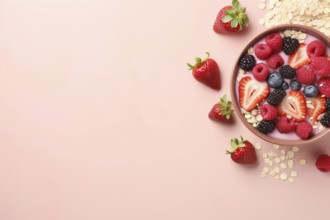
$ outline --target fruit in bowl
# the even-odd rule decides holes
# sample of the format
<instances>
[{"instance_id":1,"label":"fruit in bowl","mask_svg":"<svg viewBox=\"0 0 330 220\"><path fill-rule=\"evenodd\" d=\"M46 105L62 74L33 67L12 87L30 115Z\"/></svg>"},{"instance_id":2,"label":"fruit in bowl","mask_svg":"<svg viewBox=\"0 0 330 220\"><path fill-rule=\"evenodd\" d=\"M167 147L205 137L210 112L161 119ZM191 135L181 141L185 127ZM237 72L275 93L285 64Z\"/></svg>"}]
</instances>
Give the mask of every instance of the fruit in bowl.
<instances>
[{"instance_id":1,"label":"fruit in bowl","mask_svg":"<svg viewBox=\"0 0 330 220\"><path fill-rule=\"evenodd\" d=\"M313 141L326 134L330 125L330 40L324 35L311 28L299 25L285 25L272 28L254 38L245 48L237 60L232 78L232 94L233 106L242 122L254 133L260 137L270 142L284 145L301 144Z\"/></svg>"}]
</instances>

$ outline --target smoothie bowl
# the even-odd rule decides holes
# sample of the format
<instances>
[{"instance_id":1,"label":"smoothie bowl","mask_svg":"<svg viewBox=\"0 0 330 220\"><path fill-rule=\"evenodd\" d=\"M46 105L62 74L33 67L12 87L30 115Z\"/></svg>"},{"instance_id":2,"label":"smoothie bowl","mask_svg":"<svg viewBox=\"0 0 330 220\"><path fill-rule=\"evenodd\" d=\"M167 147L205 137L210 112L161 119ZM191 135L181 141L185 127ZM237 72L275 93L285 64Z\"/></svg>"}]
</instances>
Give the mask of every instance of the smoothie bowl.
<instances>
[{"instance_id":1,"label":"smoothie bowl","mask_svg":"<svg viewBox=\"0 0 330 220\"><path fill-rule=\"evenodd\" d=\"M310 143L327 134L330 126L330 39L323 34L309 27L298 25L285 25L272 28L255 37L244 49L236 62L231 81L231 91L233 106L239 118L248 129L261 138L269 142L282 145L296 145Z\"/></svg>"}]
</instances>

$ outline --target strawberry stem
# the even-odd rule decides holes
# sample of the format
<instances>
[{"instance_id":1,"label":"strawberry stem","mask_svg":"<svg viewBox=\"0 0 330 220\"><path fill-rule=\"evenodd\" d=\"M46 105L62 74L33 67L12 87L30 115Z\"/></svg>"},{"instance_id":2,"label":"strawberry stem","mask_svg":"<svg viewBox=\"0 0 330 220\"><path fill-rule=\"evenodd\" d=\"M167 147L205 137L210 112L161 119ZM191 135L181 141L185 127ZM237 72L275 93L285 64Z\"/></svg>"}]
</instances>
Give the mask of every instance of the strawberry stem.
<instances>
[{"instance_id":1,"label":"strawberry stem","mask_svg":"<svg viewBox=\"0 0 330 220\"><path fill-rule=\"evenodd\" d=\"M202 63L209 59L210 55L210 54L209 52L205 52L207 55L208 56L204 59L203 60L199 57L195 57L195 65L193 65L189 63L187 63L187 65L189 68L189 70L191 70L196 67L198 66Z\"/></svg>"},{"instance_id":2,"label":"strawberry stem","mask_svg":"<svg viewBox=\"0 0 330 220\"><path fill-rule=\"evenodd\" d=\"M246 9L239 4L241 3L237 0L233 0L232 3L232 8L225 10L225 14L226 14L222 19L222 20L224 23L231 22L231 26L232 28L236 28L239 24L240 29L238 30L242 30L243 28L243 26L248 26L249 24L249 19L246 13Z\"/></svg>"}]
</instances>

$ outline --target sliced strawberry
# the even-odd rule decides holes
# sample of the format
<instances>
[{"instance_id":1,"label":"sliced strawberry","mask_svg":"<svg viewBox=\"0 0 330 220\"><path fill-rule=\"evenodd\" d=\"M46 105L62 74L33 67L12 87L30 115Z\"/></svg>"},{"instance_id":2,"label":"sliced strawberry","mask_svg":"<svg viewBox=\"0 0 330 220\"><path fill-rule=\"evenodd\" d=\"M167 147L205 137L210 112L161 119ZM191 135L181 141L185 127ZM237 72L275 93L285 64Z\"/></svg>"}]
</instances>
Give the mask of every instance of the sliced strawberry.
<instances>
[{"instance_id":1,"label":"sliced strawberry","mask_svg":"<svg viewBox=\"0 0 330 220\"><path fill-rule=\"evenodd\" d=\"M315 124L318 120L318 116L326 111L326 98L321 96L322 95L319 95L313 98L307 98L306 97L307 109L307 114L309 118L310 116L311 121ZM310 102L311 103L307 103L309 100Z\"/></svg>"},{"instance_id":2,"label":"sliced strawberry","mask_svg":"<svg viewBox=\"0 0 330 220\"><path fill-rule=\"evenodd\" d=\"M290 117L292 121L297 122L304 121L306 116L306 104L304 96L302 92L298 91L289 91L286 96L282 101L277 107L278 115L287 117L286 116Z\"/></svg>"},{"instance_id":3,"label":"sliced strawberry","mask_svg":"<svg viewBox=\"0 0 330 220\"><path fill-rule=\"evenodd\" d=\"M247 111L251 111L252 110L261 102L267 97L270 91L270 90L266 82L260 82L255 80L250 77L247 76L240 80L238 91L239 91L239 101L241 108L242 108Z\"/></svg>"},{"instance_id":4,"label":"sliced strawberry","mask_svg":"<svg viewBox=\"0 0 330 220\"><path fill-rule=\"evenodd\" d=\"M306 48L307 47L306 44L302 43L301 43L296 51L292 53L289 57L288 64L295 69L298 69L303 66L310 63L311 61L307 53Z\"/></svg>"}]
</instances>

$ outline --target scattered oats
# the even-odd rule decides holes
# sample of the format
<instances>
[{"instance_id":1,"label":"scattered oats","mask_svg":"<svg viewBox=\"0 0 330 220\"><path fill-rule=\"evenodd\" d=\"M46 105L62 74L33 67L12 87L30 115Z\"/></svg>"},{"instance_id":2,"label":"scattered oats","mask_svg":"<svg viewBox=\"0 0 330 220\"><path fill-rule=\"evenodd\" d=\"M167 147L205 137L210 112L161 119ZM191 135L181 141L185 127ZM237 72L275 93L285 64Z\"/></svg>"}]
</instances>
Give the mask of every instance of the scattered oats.
<instances>
[{"instance_id":1,"label":"scattered oats","mask_svg":"<svg viewBox=\"0 0 330 220\"><path fill-rule=\"evenodd\" d=\"M289 176L288 181L289 183L293 183L294 182L294 178L290 177Z\"/></svg>"},{"instance_id":2,"label":"scattered oats","mask_svg":"<svg viewBox=\"0 0 330 220\"><path fill-rule=\"evenodd\" d=\"M247 120L250 124L252 124L257 122L256 118L254 116L250 116L252 117Z\"/></svg>"},{"instance_id":3,"label":"scattered oats","mask_svg":"<svg viewBox=\"0 0 330 220\"><path fill-rule=\"evenodd\" d=\"M265 177L267 177L267 174L262 172L261 174L260 172L260 176L264 178Z\"/></svg>"},{"instance_id":4,"label":"scattered oats","mask_svg":"<svg viewBox=\"0 0 330 220\"><path fill-rule=\"evenodd\" d=\"M256 150L260 150L262 147L263 146L259 143L256 143L254 146Z\"/></svg>"},{"instance_id":5,"label":"scattered oats","mask_svg":"<svg viewBox=\"0 0 330 220\"><path fill-rule=\"evenodd\" d=\"M288 160L288 162L287 163L289 168L292 169L294 166L294 161L292 160Z\"/></svg>"},{"instance_id":6,"label":"scattered oats","mask_svg":"<svg viewBox=\"0 0 330 220\"><path fill-rule=\"evenodd\" d=\"M322 125L321 126L320 124L319 129L321 132L324 128L324 126Z\"/></svg>"},{"instance_id":7,"label":"scattered oats","mask_svg":"<svg viewBox=\"0 0 330 220\"><path fill-rule=\"evenodd\" d=\"M280 163L280 161L281 161L279 157L276 157L274 160L275 163Z\"/></svg>"},{"instance_id":8,"label":"scattered oats","mask_svg":"<svg viewBox=\"0 0 330 220\"><path fill-rule=\"evenodd\" d=\"M297 24L306 25L314 28L320 31L329 36L330 36L330 0L308 0L304 1L300 0L271 0L267 3L264 3L267 1L263 0L259 2L257 7L262 10L264 10L266 6L269 10L264 16L263 20L259 20L260 25L264 26L269 27L280 24ZM307 35L303 33L296 31L290 31L292 32L285 33L293 37L297 38L299 42L303 42Z\"/></svg>"},{"instance_id":9,"label":"scattered oats","mask_svg":"<svg viewBox=\"0 0 330 220\"><path fill-rule=\"evenodd\" d=\"M273 177L276 175L276 174L274 170L270 170L269 175Z\"/></svg>"},{"instance_id":10,"label":"scattered oats","mask_svg":"<svg viewBox=\"0 0 330 220\"><path fill-rule=\"evenodd\" d=\"M298 175L296 171L291 171L291 177L297 177Z\"/></svg>"},{"instance_id":11,"label":"scattered oats","mask_svg":"<svg viewBox=\"0 0 330 220\"><path fill-rule=\"evenodd\" d=\"M253 116L257 116L259 111L257 110L259 109L255 109L251 111L251 113Z\"/></svg>"},{"instance_id":12,"label":"scattered oats","mask_svg":"<svg viewBox=\"0 0 330 220\"><path fill-rule=\"evenodd\" d=\"M259 18L259 23L260 25L264 25L265 23L265 19L261 18L260 20Z\"/></svg>"},{"instance_id":13,"label":"scattered oats","mask_svg":"<svg viewBox=\"0 0 330 220\"><path fill-rule=\"evenodd\" d=\"M244 70L240 68L239 70L239 74L243 74L244 76L245 72Z\"/></svg>"},{"instance_id":14,"label":"scattered oats","mask_svg":"<svg viewBox=\"0 0 330 220\"><path fill-rule=\"evenodd\" d=\"M281 161L284 161L285 160L285 156L283 155L281 155L280 158Z\"/></svg>"},{"instance_id":15,"label":"scattered oats","mask_svg":"<svg viewBox=\"0 0 330 220\"><path fill-rule=\"evenodd\" d=\"M268 154L267 153L263 153L263 158L268 158Z\"/></svg>"},{"instance_id":16,"label":"scattered oats","mask_svg":"<svg viewBox=\"0 0 330 220\"><path fill-rule=\"evenodd\" d=\"M251 114L247 114L246 113L245 118L248 119L252 118L252 115Z\"/></svg>"},{"instance_id":17,"label":"scattered oats","mask_svg":"<svg viewBox=\"0 0 330 220\"><path fill-rule=\"evenodd\" d=\"M280 178L282 180L286 180L288 177L286 173L281 173Z\"/></svg>"},{"instance_id":18,"label":"scattered oats","mask_svg":"<svg viewBox=\"0 0 330 220\"><path fill-rule=\"evenodd\" d=\"M279 165L281 169L286 169L287 168L287 164L286 163L282 163Z\"/></svg>"},{"instance_id":19,"label":"scattered oats","mask_svg":"<svg viewBox=\"0 0 330 220\"><path fill-rule=\"evenodd\" d=\"M269 168L265 167L264 167L262 172L267 173L269 172Z\"/></svg>"},{"instance_id":20,"label":"scattered oats","mask_svg":"<svg viewBox=\"0 0 330 220\"><path fill-rule=\"evenodd\" d=\"M275 144L273 145L274 149L278 150L280 146Z\"/></svg>"},{"instance_id":21,"label":"scattered oats","mask_svg":"<svg viewBox=\"0 0 330 220\"><path fill-rule=\"evenodd\" d=\"M300 159L302 160L299 160L299 164L302 165L306 165L307 163L308 162L304 159Z\"/></svg>"},{"instance_id":22,"label":"scattered oats","mask_svg":"<svg viewBox=\"0 0 330 220\"><path fill-rule=\"evenodd\" d=\"M271 159L268 163L269 166L271 167L273 165L273 161Z\"/></svg>"},{"instance_id":23,"label":"scattered oats","mask_svg":"<svg viewBox=\"0 0 330 220\"><path fill-rule=\"evenodd\" d=\"M269 158L265 158L264 160L265 164L269 164L270 160Z\"/></svg>"},{"instance_id":24,"label":"scattered oats","mask_svg":"<svg viewBox=\"0 0 330 220\"><path fill-rule=\"evenodd\" d=\"M256 118L257 121L259 122L263 120L263 119L262 115L258 115Z\"/></svg>"},{"instance_id":25,"label":"scattered oats","mask_svg":"<svg viewBox=\"0 0 330 220\"><path fill-rule=\"evenodd\" d=\"M299 147L295 146L293 147L292 148L293 153L294 152L298 152L299 151Z\"/></svg>"},{"instance_id":26,"label":"scattered oats","mask_svg":"<svg viewBox=\"0 0 330 220\"><path fill-rule=\"evenodd\" d=\"M265 9L265 3L259 3L258 6L258 8L262 10Z\"/></svg>"},{"instance_id":27,"label":"scattered oats","mask_svg":"<svg viewBox=\"0 0 330 220\"><path fill-rule=\"evenodd\" d=\"M252 55L254 52L253 46L252 48L251 46L248 50L248 54Z\"/></svg>"},{"instance_id":28,"label":"scattered oats","mask_svg":"<svg viewBox=\"0 0 330 220\"><path fill-rule=\"evenodd\" d=\"M274 172L278 174L279 172L280 174L280 168L278 167L276 167L272 170L274 170Z\"/></svg>"},{"instance_id":29,"label":"scattered oats","mask_svg":"<svg viewBox=\"0 0 330 220\"><path fill-rule=\"evenodd\" d=\"M278 174L274 176L274 179L279 180L280 178L280 176Z\"/></svg>"},{"instance_id":30,"label":"scattered oats","mask_svg":"<svg viewBox=\"0 0 330 220\"><path fill-rule=\"evenodd\" d=\"M258 124L257 123L253 123L253 127L257 127Z\"/></svg>"},{"instance_id":31,"label":"scattered oats","mask_svg":"<svg viewBox=\"0 0 330 220\"><path fill-rule=\"evenodd\" d=\"M288 151L287 154L287 158L291 159L294 158L294 152L292 151Z\"/></svg>"}]
</instances>

